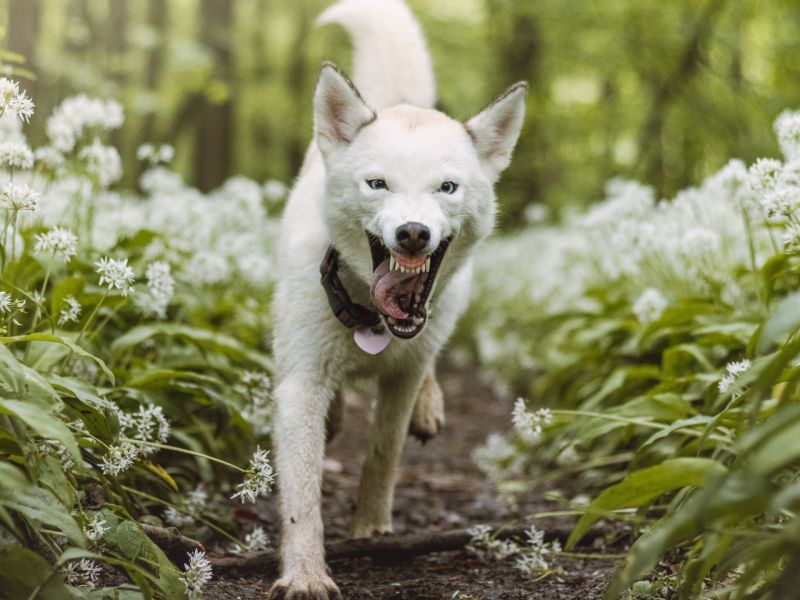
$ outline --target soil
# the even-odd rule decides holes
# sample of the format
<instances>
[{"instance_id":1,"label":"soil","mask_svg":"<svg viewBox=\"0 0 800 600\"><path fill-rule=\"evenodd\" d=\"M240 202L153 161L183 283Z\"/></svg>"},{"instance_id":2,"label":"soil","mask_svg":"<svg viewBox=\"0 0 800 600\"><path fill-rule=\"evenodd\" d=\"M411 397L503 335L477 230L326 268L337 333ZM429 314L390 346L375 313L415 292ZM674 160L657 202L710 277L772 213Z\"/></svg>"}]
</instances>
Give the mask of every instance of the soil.
<instances>
[{"instance_id":1,"label":"soil","mask_svg":"<svg viewBox=\"0 0 800 600\"><path fill-rule=\"evenodd\" d=\"M438 376L446 397L447 422L442 432L424 445L410 437L407 441L395 494L394 525L395 534L444 531L480 524L519 524L529 514L559 508L543 500L544 489L535 488L518 497L512 506L501 498L493 485L471 460L472 451L492 432L506 430L510 424L511 399L498 397L472 370L441 368ZM513 561L483 562L464 550L397 559L352 559L331 561L330 569L345 598L352 600L518 600L525 599L558 600L599 598L616 565L613 561L559 557L555 563L563 572L538 580L515 569ZM323 513L327 540L344 539L352 511L367 442L370 396L351 393L346 396L346 411L342 430L328 446L323 488ZM215 579L207 588L206 599L264 599L276 573L226 574ZM257 508L258 519L274 541L278 540L276 498L272 498ZM539 529L564 529L569 520L536 521ZM576 552L592 552L591 548L577 548Z\"/></svg>"}]
</instances>

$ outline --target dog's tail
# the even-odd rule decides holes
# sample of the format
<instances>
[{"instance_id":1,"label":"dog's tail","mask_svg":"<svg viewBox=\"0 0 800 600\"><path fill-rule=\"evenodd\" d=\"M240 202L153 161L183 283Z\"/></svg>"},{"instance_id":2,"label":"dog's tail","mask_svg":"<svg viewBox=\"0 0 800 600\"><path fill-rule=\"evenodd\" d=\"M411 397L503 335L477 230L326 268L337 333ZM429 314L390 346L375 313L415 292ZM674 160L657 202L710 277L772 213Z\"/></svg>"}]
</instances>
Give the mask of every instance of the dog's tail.
<instances>
[{"instance_id":1,"label":"dog's tail","mask_svg":"<svg viewBox=\"0 0 800 600\"><path fill-rule=\"evenodd\" d=\"M319 25L338 23L350 33L354 47L353 81L365 99L372 107L380 109L402 103L406 103L425 108L432 108L436 100L435 80L430 57L420 26L403 0L340 0L322 13L317 21Z\"/></svg>"}]
</instances>

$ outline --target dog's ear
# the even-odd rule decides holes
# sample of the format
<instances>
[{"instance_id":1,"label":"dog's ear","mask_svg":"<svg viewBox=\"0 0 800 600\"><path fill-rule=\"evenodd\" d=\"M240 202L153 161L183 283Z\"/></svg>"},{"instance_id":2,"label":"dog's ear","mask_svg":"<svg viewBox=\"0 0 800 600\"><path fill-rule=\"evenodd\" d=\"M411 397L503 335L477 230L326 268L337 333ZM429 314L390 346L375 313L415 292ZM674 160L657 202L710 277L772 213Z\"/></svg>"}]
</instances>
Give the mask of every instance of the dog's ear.
<instances>
[{"instance_id":1,"label":"dog's ear","mask_svg":"<svg viewBox=\"0 0 800 600\"><path fill-rule=\"evenodd\" d=\"M518 138L523 123L528 86L526 82L518 82L510 87L506 92L476 115L466 122L466 127L472 138L481 159L488 168L495 180L509 164L512 152Z\"/></svg>"},{"instance_id":2,"label":"dog's ear","mask_svg":"<svg viewBox=\"0 0 800 600\"><path fill-rule=\"evenodd\" d=\"M322 154L325 159L338 149L350 144L361 128L370 123L377 117L375 111L368 107L351 81L333 63L327 62L322 66L314 94L314 118L317 143Z\"/></svg>"}]
</instances>

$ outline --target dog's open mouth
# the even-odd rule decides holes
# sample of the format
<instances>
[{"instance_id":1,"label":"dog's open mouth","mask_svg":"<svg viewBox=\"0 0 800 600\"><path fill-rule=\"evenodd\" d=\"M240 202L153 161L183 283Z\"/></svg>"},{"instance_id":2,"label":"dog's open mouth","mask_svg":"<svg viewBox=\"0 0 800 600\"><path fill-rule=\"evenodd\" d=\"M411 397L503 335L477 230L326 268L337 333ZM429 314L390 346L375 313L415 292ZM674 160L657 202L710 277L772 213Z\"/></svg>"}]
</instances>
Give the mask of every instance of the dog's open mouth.
<instances>
[{"instance_id":1,"label":"dog's open mouth","mask_svg":"<svg viewBox=\"0 0 800 600\"><path fill-rule=\"evenodd\" d=\"M372 301L383 316L389 331L396 337L408 339L414 337L424 328L427 318L426 304L434 285L435 279L445 253L450 242L450 238L443 240L431 254L414 256L397 253L386 248L381 239L367 232L373 261L373 274L370 288Z\"/></svg>"}]
</instances>

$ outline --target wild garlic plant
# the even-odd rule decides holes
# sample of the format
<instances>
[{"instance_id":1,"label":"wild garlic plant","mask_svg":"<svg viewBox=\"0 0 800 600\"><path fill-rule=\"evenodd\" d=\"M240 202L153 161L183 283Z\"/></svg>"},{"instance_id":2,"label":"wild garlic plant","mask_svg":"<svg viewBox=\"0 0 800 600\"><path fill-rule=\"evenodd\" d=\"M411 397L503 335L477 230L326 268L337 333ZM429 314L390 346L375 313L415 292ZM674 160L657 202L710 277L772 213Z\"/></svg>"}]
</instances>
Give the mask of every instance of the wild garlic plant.
<instances>
[{"instance_id":1,"label":"wild garlic plant","mask_svg":"<svg viewBox=\"0 0 800 600\"><path fill-rule=\"evenodd\" d=\"M140 182L143 195L115 188L122 176L120 154L107 140L125 119L119 102L80 95L61 102L46 121L47 145L31 149L23 131L35 108L18 83L0 76L0 438L9 441L0 447L0 512L14 519L0 518L0 549L6 558L35 565L14 583L25 597L35 594L50 572L57 572L46 588L81 597L106 584L111 565L129 574L128 586L165 597L200 597L212 574L207 557L194 553L185 565L173 565L137 524L143 520L188 528L207 542L220 539L243 552L265 548L268 539L259 527L247 533L224 527L237 504L256 501L270 492L273 478L269 459L272 365L267 344L271 323L267 305L273 285L272 259L278 224L270 212L287 191L278 181L263 185L237 177L208 195L189 187L168 166L175 153L170 145L146 145L137 154L147 165ZM0 568L0 589L10 589L12 574Z\"/></svg>"},{"instance_id":2,"label":"wild garlic plant","mask_svg":"<svg viewBox=\"0 0 800 600\"><path fill-rule=\"evenodd\" d=\"M799 555L796 483L800 474L800 393L800 112L786 111L776 119L775 129L784 159L761 158L749 166L735 159L697 186L664 201L639 182L610 181L605 199L582 212L569 214L560 225L542 226L491 241L478 257L476 292L462 340L491 375L499 393L520 395L509 421L514 427L504 439L494 434L474 456L494 480L518 479L508 490L545 477L562 482L561 498L574 497L567 508L580 516L565 549L572 550L601 518L634 523L632 544L605 597L638 597L639 591L669 585L678 598L724 597L772 598L791 587ZM519 269L518 256L532 257L525 269Z\"/></svg>"}]
</instances>

